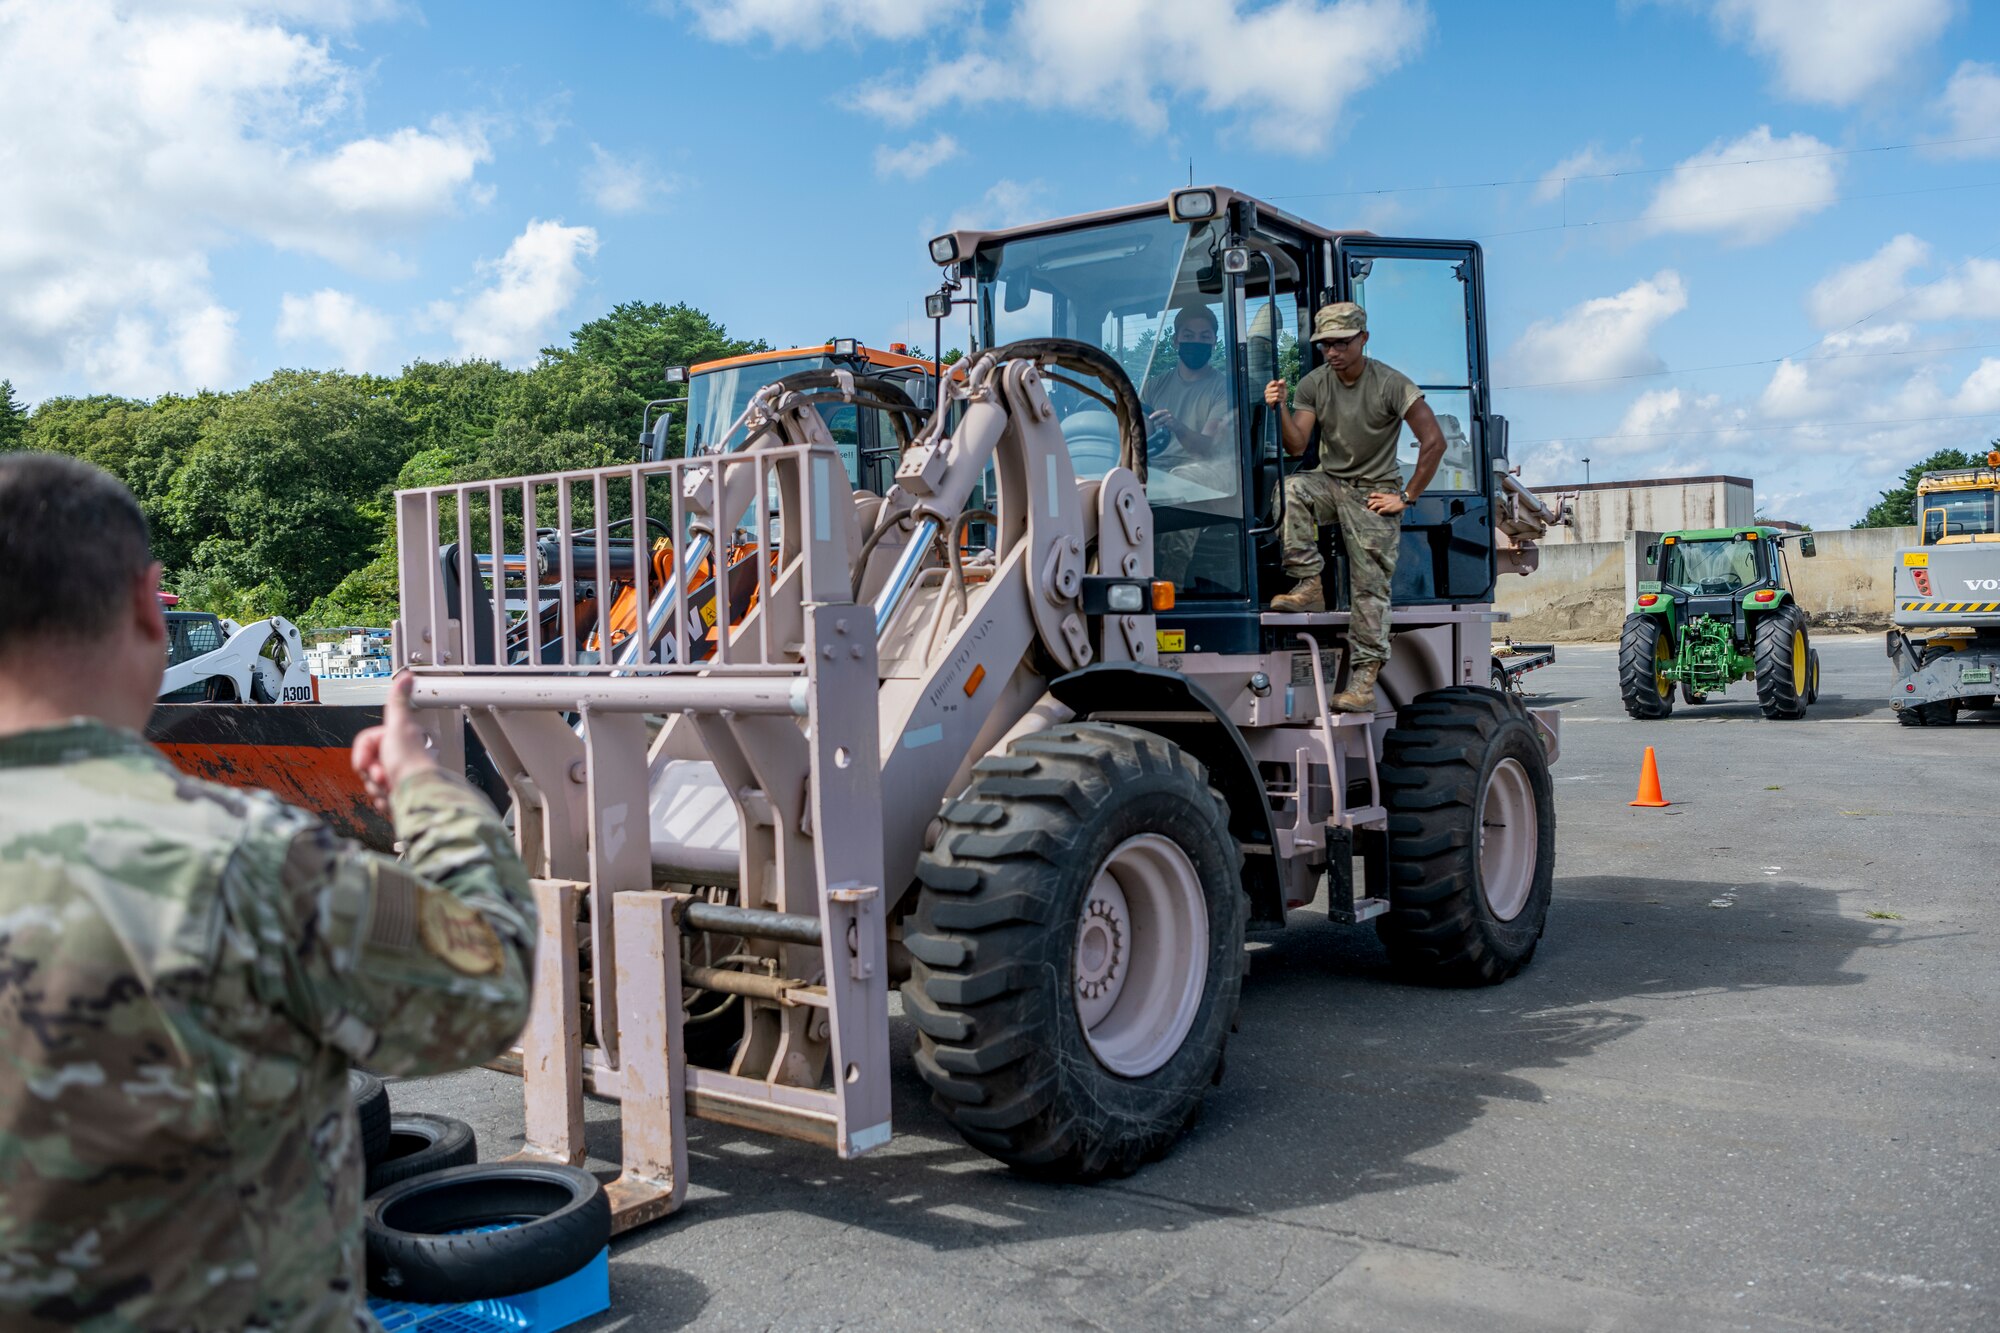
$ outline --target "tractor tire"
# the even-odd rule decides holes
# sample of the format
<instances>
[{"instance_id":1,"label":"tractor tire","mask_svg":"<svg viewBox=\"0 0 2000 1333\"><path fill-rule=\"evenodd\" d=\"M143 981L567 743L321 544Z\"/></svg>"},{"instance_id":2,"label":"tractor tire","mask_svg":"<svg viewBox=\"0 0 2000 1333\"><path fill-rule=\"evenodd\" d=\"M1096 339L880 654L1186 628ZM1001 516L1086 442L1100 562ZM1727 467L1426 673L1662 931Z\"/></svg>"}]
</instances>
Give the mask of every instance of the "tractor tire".
<instances>
[{"instance_id":1,"label":"tractor tire","mask_svg":"<svg viewBox=\"0 0 2000 1333\"><path fill-rule=\"evenodd\" d=\"M1242 978L1247 901L1226 805L1199 762L1162 737L1126 726L1081 721L1024 736L978 762L970 788L941 811L942 834L918 864L920 894L906 939L914 967L901 992L918 1035L915 1061L939 1108L968 1143L1029 1176L1075 1182L1122 1176L1168 1151L1198 1116L1204 1090L1220 1078L1224 1043L1235 1018Z\"/></svg>"},{"instance_id":2,"label":"tractor tire","mask_svg":"<svg viewBox=\"0 0 2000 1333\"><path fill-rule=\"evenodd\" d=\"M1820 686L1820 660L1816 648L1809 651L1809 675L1806 702L1810 706L1818 701Z\"/></svg>"},{"instance_id":3,"label":"tractor tire","mask_svg":"<svg viewBox=\"0 0 2000 1333\"><path fill-rule=\"evenodd\" d=\"M1796 720L1804 717L1810 694L1810 648L1805 615L1793 604L1788 602L1776 610L1759 617L1752 631L1756 691L1763 716L1773 720Z\"/></svg>"},{"instance_id":4,"label":"tractor tire","mask_svg":"<svg viewBox=\"0 0 2000 1333\"><path fill-rule=\"evenodd\" d=\"M1619 658L1620 693L1628 716L1643 720L1658 720L1670 716L1673 706L1671 686L1660 674L1660 667L1673 658L1672 640L1665 632L1664 616L1633 613L1627 616L1621 632Z\"/></svg>"},{"instance_id":5,"label":"tractor tire","mask_svg":"<svg viewBox=\"0 0 2000 1333\"><path fill-rule=\"evenodd\" d=\"M1682 702L1690 706L1705 704L1708 700L1707 694L1696 692L1686 681L1679 683L1679 694Z\"/></svg>"},{"instance_id":6,"label":"tractor tire","mask_svg":"<svg viewBox=\"0 0 2000 1333\"><path fill-rule=\"evenodd\" d=\"M1552 890L1555 843L1554 795L1541 737L1520 701L1474 687L1453 687L1426 693L1402 708L1385 742L1379 773L1388 813L1389 911L1377 919L1377 932L1396 970L1409 982L1472 987L1500 982L1530 962L1543 932Z\"/></svg>"}]
</instances>

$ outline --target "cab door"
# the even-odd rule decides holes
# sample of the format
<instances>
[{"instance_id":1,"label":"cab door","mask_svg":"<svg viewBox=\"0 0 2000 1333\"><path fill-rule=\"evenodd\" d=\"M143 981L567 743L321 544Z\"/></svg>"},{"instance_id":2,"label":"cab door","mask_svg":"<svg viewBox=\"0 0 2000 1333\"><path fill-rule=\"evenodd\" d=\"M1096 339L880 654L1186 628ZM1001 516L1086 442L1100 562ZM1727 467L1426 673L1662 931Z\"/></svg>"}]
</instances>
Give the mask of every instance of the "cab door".
<instances>
[{"instance_id":1,"label":"cab door","mask_svg":"<svg viewBox=\"0 0 2000 1333\"><path fill-rule=\"evenodd\" d=\"M1409 376L1422 390L1445 436L1445 453L1438 470L1417 503L1406 511L1393 586L1394 604L1485 603L1491 600L1496 579L1491 512L1493 420L1490 414L1481 250L1474 243L1358 237L1337 239L1332 245L1332 299L1352 301L1367 310L1369 356ZM1398 464L1407 483L1417 460L1417 441L1406 422L1398 446Z\"/></svg>"}]
</instances>

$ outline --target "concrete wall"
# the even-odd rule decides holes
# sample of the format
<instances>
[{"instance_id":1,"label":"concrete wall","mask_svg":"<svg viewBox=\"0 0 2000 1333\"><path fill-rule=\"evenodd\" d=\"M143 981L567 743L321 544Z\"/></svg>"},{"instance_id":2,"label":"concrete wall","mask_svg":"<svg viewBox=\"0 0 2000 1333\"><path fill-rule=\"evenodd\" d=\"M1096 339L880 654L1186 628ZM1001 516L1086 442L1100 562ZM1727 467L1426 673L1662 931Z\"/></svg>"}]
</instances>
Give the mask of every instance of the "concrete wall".
<instances>
[{"instance_id":1,"label":"concrete wall","mask_svg":"<svg viewBox=\"0 0 2000 1333\"><path fill-rule=\"evenodd\" d=\"M1623 600L1625 542L1606 542L1540 546L1540 567L1529 576L1503 575L1498 585L1497 608L1512 615L1511 623L1495 627L1496 638L1504 634L1518 641L1600 641L1617 639L1626 606Z\"/></svg>"},{"instance_id":2,"label":"concrete wall","mask_svg":"<svg viewBox=\"0 0 2000 1333\"><path fill-rule=\"evenodd\" d=\"M1496 606L1514 617L1508 625L1495 629L1520 641L1606 641L1615 639L1636 591L1646 544L1659 536L1654 532L1636 532L1627 539L1540 547L1541 567L1532 575L1501 577ZM1892 563L1897 549L1917 544L1917 530L1911 526L1885 529L1837 530L1815 533L1817 556L1807 560L1788 542L1793 592L1816 628L1873 631L1887 629L1892 605Z\"/></svg>"},{"instance_id":3,"label":"concrete wall","mask_svg":"<svg viewBox=\"0 0 2000 1333\"><path fill-rule=\"evenodd\" d=\"M1796 598L1816 626L1865 630L1887 630L1893 605L1892 575L1896 550L1919 544L1919 530L1914 527L1838 530L1815 533L1816 558L1801 559L1793 542L1787 552Z\"/></svg>"},{"instance_id":4,"label":"concrete wall","mask_svg":"<svg viewBox=\"0 0 2000 1333\"><path fill-rule=\"evenodd\" d=\"M1550 544L1620 541L1633 531L1665 531L1750 525L1755 517L1754 485L1743 478L1706 477L1632 484L1602 483L1573 489L1536 487L1537 493L1551 498L1557 493L1572 493L1573 520L1568 526L1549 533Z\"/></svg>"}]
</instances>

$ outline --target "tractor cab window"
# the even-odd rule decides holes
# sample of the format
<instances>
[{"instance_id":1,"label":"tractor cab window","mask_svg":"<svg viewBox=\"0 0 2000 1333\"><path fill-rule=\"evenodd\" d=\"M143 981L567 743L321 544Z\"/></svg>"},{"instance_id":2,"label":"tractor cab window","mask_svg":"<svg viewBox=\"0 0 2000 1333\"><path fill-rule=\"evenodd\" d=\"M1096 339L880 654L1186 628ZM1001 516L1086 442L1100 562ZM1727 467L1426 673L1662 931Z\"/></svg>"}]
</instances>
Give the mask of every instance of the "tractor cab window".
<instances>
[{"instance_id":1,"label":"tractor cab window","mask_svg":"<svg viewBox=\"0 0 2000 1333\"><path fill-rule=\"evenodd\" d=\"M205 614L169 613L167 619L169 636L167 665L172 666L220 649L224 642L224 636L219 622L215 616Z\"/></svg>"},{"instance_id":2,"label":"tractor cab window","mask_svg":"<svg viewBox=\"0 0 2000 1333\"><path fill-rule=\"evenodd\" d=\"M1760 544L1733 538L1676 542L1666 546L1661 581L1670 586L1702 594L1731 594L1759 581L1758 549Z\"/></svg>"},{"instance_id":3,"label":"tractor cab window","mask_svg":"<svg viewBox=\"0 0 2000 1333\"><path fill-rule=\"evenodd\" d=\"M1239 439L1240 374L1236 312L1230 310L1222 263L1223 223L1180 224L1162 215L989 245L975 255L981 344L989 347L1029 338L1061 337L1089 343L1112 355L1132 381L1147 414L1148 496L1155 515L1157 574L1176 583L1183 598L1246 596L1244 458ZM1078 477L1101 477L1119 458L1117 419L1101 401L1075 388L1050 381L1049 387Z\"/></svg>"},{"instance_id":4,"label":"tractor cab window","mask_svg":"<svg viewBox=\"0 0 2000 1333\"><path fill-rule=\"evenodd\" d=\"M1995 511L1996 494L1990 492L1934 493L1923 497L1923 543L1935 543L1946 537L1973 537L1996 532Z\"/></svg>"},{"instance_id":5,"label":"tractor cab window","mask_svg":"<svg viewBox=\"0 0 2000 1333\"><path fill-rule=\"evenodd\" d=\"M755 393L784 376L833 364L825 355L808 354L797 357L755 362L695 374L689 384L687 453L692 454L712 453L743 442L743 431L733 430ZM841 456L851 485L862 485L862 418L856 406L829 399L817 407ZM894 441L885 424L884 438Z\"/></svg>"}]
</instances>

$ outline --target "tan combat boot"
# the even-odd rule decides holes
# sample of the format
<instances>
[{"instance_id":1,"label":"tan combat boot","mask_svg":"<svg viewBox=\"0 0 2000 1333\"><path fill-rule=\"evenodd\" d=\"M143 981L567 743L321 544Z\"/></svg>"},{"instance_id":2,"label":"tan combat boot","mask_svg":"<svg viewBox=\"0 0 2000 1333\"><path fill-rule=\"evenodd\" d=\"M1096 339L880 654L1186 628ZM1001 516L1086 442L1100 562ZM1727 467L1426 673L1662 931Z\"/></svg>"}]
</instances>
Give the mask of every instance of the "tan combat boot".
<instances>
[{"instance_id":1,"label":"tan combat boot","mask_svg":"<svg viewBox=\"0 0 2000 1333\"><path fill-rule=\"evenodd\" d=\"M1273 611L1284 613L1320 613L1326 610L1324 594L1320 575L1314 574L1306 577L1297 582L1293 589L1272 599L1271 606Z\"/></svg>"},{"instance_id":2,"label":"tan combat boot","mask_svg":"<svg viewBox=\"0 0 2000 1333\"><path fill-rule=\"evenodd\" d=\"M1329 707L1337 712L1358 713L1375 711L1375 685L1380 669L1380 663L1368 662L1355 665L1350 672L1348 687L1330 698Z\"/></svg>"}]
</instances>

